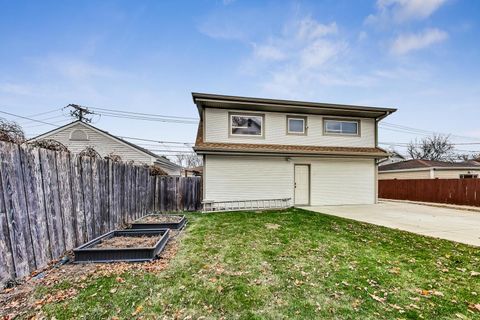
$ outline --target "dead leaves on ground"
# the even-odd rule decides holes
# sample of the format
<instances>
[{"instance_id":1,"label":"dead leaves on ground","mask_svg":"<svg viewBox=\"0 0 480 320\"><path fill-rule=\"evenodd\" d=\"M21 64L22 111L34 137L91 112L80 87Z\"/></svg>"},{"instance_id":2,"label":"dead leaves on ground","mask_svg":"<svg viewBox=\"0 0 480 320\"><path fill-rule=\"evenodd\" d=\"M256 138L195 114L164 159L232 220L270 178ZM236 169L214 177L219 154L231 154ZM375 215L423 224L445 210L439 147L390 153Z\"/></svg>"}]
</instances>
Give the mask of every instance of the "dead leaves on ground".
<instances>
[{"instance_id":1,"label":"dead leaves on ground","mask_svg":"<svg viewBox=\"0 0 480 320\"><path fill-rule=\"evenodd\" d=\"M46 304L61 302L75 297L81 289L85 288L88 281L102 277L117 275L116 281L119 285L126 281L120 275L127 272L132 273L146 272L151 273L157 273L165 269L171 259L176 253L178 249L178 244L174 241L169 241L162 254L161 258L151 262L139 263L84 264L79 265L69 264L56 268L51 267L43 271L45 276L40 279L29 278L21 285L1 291L0 298L2 306L0 310L0 316L6 316L8 320L23 315L31 314L34 309L36 314ZM34 294L37 287L42 287L53 288L52 293L48 293L40 299L35 299ZM68 283L70 288L62 290L54 290L56 284ZM109 292L114 295L117 292L118 288L112 288Z\"/></svg>"}]
</instances>

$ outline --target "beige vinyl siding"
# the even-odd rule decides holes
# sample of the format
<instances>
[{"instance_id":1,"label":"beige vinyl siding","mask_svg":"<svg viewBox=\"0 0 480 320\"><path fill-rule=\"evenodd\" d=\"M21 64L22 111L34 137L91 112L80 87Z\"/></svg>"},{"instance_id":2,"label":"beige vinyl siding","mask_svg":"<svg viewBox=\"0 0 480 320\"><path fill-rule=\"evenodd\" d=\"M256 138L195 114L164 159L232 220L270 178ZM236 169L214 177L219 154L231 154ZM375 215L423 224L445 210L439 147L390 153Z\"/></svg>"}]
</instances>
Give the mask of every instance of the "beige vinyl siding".
<instances>
[{"instance_id":1,"label":"beige vinyl siding","mask_svg":"<svg viewBox=\"0 0 480 320\"><path fill-rule=\"evenodd\" d=\"M312 162L312 199L311 201L312 205L333 205L356 204L372 204L376 202L375 177L376 166L373 159L328 159Z\"/></svg>"},{"instance_id":2,"label":"beige vinyl siding","mask_svg":"<svg viewBox=\"0 0 480 320\"><path fill-rule=\"evenodd\" d=\"M293 166L291 162L287 162L285 158L253 157L233 156L207 155L204 165L205 187L204 199L214 201L243 200L270 199L291 198L293 193Z\"/></svg>"},{"instance_id":3,"label":"beige vinyl siding","mask_svg":"<svg viewBox=\"0 0 480 320\"><path fill-rule=\"evenodd\" d=\"M42 139L53 139L58 141L65 145L71 152L78 153L83 150L88 146L91 146L103 157L111 153L115 153L121 157L123 161L133 161L138 164L153 164L154 158L143 153L118 141L78 123L77 124L46 136L42 137ZM70 140L71 132L78 129L84 131L88 137L88 141L74 141Z\"/></svg>"},{"instance_id":4,"label":"beige vinyl siding","mask_svg":"<svg viewBox=\"0 0 480 320\"><path fill-rule=\"evenodd\" d=\"M385 172L379 171L378 174L378 179L380 180L395 179L430 179L430 169L425 169L427 170L418 171L414 171L392 172Z\"/></svg>"},{"instance_id":5,"label":"beige vinyl siding","mask_svg":"<svg viewBox=\"0 0 480 320\"><path fill-rule=\"evenodd\" d=\"M478 174L480 178L480 170L445 170L437 169L435 170L434 171L434 176L435 178L444 179L459 179L461 174Z\"/></svg>"},{"instance_id":6,"label":"beige vinyl siding","mask_svg":"<svg viewBox=\"0 0 480 320\"><path fill-rule=\"evenodd\" d=\"M265 121L264 125L265 137L249 137L229 136L229 112L242 112L231 110L206 108L205 113L204 138L206 142L223 142L238 143L271 144L305 145L328 146L365 147L375 147L375 123L374 119L361 118L360 132L360 136L350 136L328 135L323 135L323 118L319 115L307 115L307 135L288 135L286 130L287 123L286 118L290 113L258 112L265 115Z\"/></svg>"},{"instance_id":7,"label":"beige vinyl siding","mask_svg":"<svg viewBox=\"0 0 480 320\"><path fill-rule=\"evenodd\" d=\"M205 190L204 199L214 201L286 198L291 198L293 204L294 190L293 186L294 178L294 164L309 164L311 173L310 198L310 205L372 204L376 202L375 179L376 166L373 159L317 158L292 158L288 160L284 157L260 157L207 155L205 163Z\"/></svg>"}]
</instances>

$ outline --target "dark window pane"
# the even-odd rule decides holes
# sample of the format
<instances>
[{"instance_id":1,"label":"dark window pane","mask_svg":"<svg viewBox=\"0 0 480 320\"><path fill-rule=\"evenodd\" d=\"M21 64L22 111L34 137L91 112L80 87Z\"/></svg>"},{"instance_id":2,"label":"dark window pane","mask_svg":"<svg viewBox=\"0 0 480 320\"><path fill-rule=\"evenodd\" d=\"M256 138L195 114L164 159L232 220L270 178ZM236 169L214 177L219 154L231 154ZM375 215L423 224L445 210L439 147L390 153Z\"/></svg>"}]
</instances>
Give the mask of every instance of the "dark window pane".
<instances>
[{"instance_id":1,"label":"dark window pane","mask_svg":"<svg viewBox=\"0 0 480 320\"><path fill-rule=\"evenodd\" d=\"M358 122L349 121L327 120L325 122L325 131L328 133L351 134L358 134Z\"/></svg>"},{"instance_id":2,"label":"dark window pane","mask_svg":"<svg viewBox=\"0 0 480 320\"><path fill-rule=\"evenodd\" d=\"M288 130L289 132L302 133L304 132L304 120L302 119L289 119L289 126Z\"/></svg>"},{"instance_id":3,"label":"dark window pane","mask_svg":"<svg viewBox=\"0 0 480 320\"><path fill-rule=\"evenodd\" d=\"M231 117L231 124L232 134L253 135L262 135L262 117L258 116L247 116L235 115Z\"/></svg>"},{"instance_id":4,"label":"dark window pane","mask_svg":"<svg viewBox=\"0 0 480 320\"><path fill-rule=\"evenodd\" d=\"M341 123L337 121L326 120L326 130L327 132L340 133L341 131Z\"/></svg>"},{"instance_id":5,"label":"dark window pane","mask_svg":"<svg viewBox=\"0 0 480 320\"><path fill-rule=\"evenodd\" d=\"M357 134L358 132L358 123L354 122L342 122L342 133L351 134Z\"/></svg>"}]
</instances>

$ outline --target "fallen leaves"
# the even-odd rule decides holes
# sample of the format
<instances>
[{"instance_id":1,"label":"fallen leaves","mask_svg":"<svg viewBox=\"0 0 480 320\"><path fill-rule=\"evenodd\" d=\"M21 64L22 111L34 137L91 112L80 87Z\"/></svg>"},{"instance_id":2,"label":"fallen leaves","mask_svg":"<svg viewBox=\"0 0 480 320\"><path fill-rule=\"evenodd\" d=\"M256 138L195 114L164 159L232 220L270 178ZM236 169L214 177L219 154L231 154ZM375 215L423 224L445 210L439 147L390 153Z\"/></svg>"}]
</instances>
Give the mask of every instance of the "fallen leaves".
<instances>
[{"instance_id":1,"label":"fallen leaves","mask_svg":"<svg viewBox=\"0 0 480 320\"><path fill-rule=\"evenodd\" d=\"M276 230L280 228L280 225L271 223L266 223L265 226L267 229L271 229Z\"/></svg>"},{"instance_id":2,"label":"fallen leaves","mask_svg":"<svg viewBox=\"0 0 480 320\"><path fill-rule=\"evenodd\" d=\"M141 305L137 306L137 307L133 313L132 311L132 314L130 315L135 316L137 315L143 311L143 307L144 306Z\"/></svg>"},{"instance_id":3,"label":"fallen leaves","mask_svg":"<svg viewBox=\"0 0 480 320\"><path fill-rule=\"evenodd\" d=\"M396 267L392 267L394 268L389 269L389 272L393 274L400 274L400 268Z\"/></svg>"},{"instance_id":4,"label":"fallen leaves","mask_svg":"<svg viewBox=\"0 0 480 320\"><path fill-rule=\"evenodd\" d=\"M434 295L433 296L445 297L443 296L445 295L441 292L434 289L430 290L422 289L416 289L415 291L422 296L427 297Z\"/></svg>"},{"instance_id":5,"label":"fallen leaves","mask_svg":"<svg viewBox=\"0 0 480 320\"><path fill-rule=\"evenodd\" d=\"M386 300L386 298L382 298L377 296L373 294L369 294L370 297L376 301L381 303L384 304Z\"/></svg>"},{"instance_id":6,"label":"fallen leaves","mask_svg":"<svg viewBox=\"0 0 480 320\"><path fill-rule=\"evenodd\" d=\"M476 303L476 304L471 303L469 304L468 305L468 309L473 311L480 312L480 303Z\"/></svg>"},{"instance_id":7,"label":"fallen leaves","mask_svg":"<svg viewBox=\"0 0 480 320\"><path fill-rule=\"evenodd\" d=\"M61 302L72 298L77 295L79 290L84 289L88 281L103 277L118 275L115 280L118 284L125 283L125 279L119 275L129 272L143 272L156 273L165 269L172 257L176 254L178 247L175 241L171 239L165 248L160 259L144 263L123 263L101 264L70 264L64 265L59 268L54 268L54 262L47 268L41 271L45 275L41 278L37 279L31 277L26 279L22 284L2 291L0 298L1 305L0 312L0 320L5 313L12 319L22 315L31 314L32 310L36 310L36 314L46 304ZM53 291L46 294L40 299L34 297L34 293L38 286L46 287ZM51 289L59 283L69 283L71 288L63 290ZM110 294L115 294L118 289L114 288L109 290ZM90 298L95 298L99 294L93 293Z\"/></svg>"}]
</instances>

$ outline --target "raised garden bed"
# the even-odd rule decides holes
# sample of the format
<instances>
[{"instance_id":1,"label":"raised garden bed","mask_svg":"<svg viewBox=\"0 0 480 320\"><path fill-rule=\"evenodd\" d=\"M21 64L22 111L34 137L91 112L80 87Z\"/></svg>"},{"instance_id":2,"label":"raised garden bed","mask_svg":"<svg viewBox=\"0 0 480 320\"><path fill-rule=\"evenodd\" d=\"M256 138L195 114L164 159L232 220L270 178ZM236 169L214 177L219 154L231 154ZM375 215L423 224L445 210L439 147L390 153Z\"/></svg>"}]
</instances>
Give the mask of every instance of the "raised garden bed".
<instances>
[{"instance_id":1,"label":"raised garden bed","mask_svg":"<svg viewBox=\"0 0 480 320\"><path fill-rule=\"evenodd\" d=\"M104 262L126 261L130 262L151 261L163 250L169 238L169 229L141 229L137 230L118 230L112 231L92 240L73 250L75 257L75 263Z\"/></svg>"},{"instance_id":2,"label":"raised garden bed","mask_svg":"<svg viewBox=\"0 0 480 320\"><path fill-rule=\"evenodd\" d=\"M186 217L181 215L159 214L149 214L133 222L131 226L132 229L149 229L164 228L173 229L177 230L183 228L187 221Z\"/></svg>"}]
</instances>

